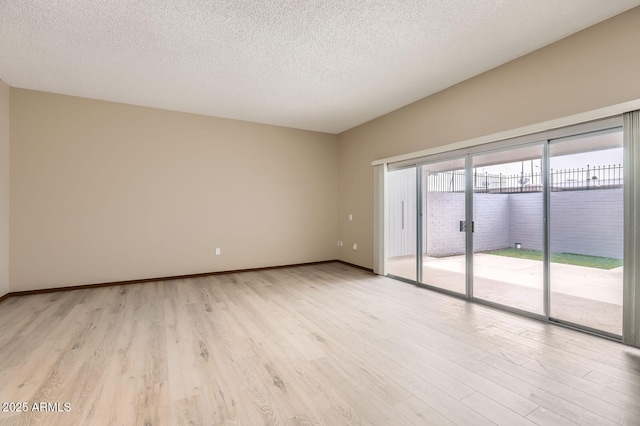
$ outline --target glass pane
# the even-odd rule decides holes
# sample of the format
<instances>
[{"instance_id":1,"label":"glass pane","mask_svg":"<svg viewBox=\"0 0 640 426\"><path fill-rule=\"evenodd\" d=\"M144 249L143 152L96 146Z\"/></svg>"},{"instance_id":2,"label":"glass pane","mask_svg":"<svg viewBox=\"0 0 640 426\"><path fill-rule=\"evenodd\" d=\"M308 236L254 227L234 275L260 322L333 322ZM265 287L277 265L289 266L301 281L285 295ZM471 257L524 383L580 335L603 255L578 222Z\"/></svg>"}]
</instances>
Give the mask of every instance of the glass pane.
<instances>
[{"instance_id":1,"label":"glass pane","mask_svg":"<svg viewBox=\"0 0 640 426\"><path fill-rule=\"evenodd\" d=\"M460 222L465 220L465 181L464 158L423 165L422 170L423 233L422 238L423 244L422 283L460 293L465 294L465 233L460 231Z\"/></svg>"},{"instance_id":2,"label":"glass pane","mask_svg":"<svg viewBox=\"0 0 640 426\"><path fill-rule=\"evenodd\" d=\"M416 167L399 170L389 172L387 176L388 216L388 248L387 273L412 280L416 280L417 260L416 251L417 247L416 188Z\"/></svg>"},{"instance_id":3,"label":"glass pane","mask_svg":"<svg viewBox=\"0 0 640 426\"><path fill-rule=\"evenodd\" d=\"M622 130L603 134L597 134L553 142L550 146L550 245L551 253L550 276L550 315L555 318L618 335L622 335L623 231L623 165Z\"/></svg>"},{"instance_id":4,"label":"glass pane","mask_svg":"<svg viewBox=\"0 0 640 426\"><path fill-rule=\"evenodd\" d=\"M474 297L537 314L544 314L543 297L543 198L542 165L543 145L528 147L474 156L473 161L473 293Z\"/></svg>"}]
</instances>

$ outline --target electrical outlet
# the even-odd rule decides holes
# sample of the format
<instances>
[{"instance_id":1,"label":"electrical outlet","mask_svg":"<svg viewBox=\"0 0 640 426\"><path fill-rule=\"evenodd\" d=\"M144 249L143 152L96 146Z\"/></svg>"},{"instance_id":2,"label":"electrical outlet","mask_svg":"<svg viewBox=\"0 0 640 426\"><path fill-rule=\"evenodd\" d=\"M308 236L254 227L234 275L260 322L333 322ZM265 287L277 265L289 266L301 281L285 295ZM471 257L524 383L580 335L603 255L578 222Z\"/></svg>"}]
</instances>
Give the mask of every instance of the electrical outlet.
<instances>
[{"instance_id":1,"label":"electrical outlet","mask_svg":"<svg viewBox=\"0 0 640 426\"><path fill-rule=\"evenodd\" d=\"M352 221L353 219L353 215L351 214L349 214L349 221Z\"/></svg>"},{"instance_id":2,"label":"electrical outlet","mask_svg":"<svg viewBox=\"0 0 640 426\"><path fill-rule=\"evenodd\" d=\"M221 255L221 250L220 248L216 248L215 251L215 255L217 256Z\"/></svg>"},{"instance_id":3,"label":"electrical outlet","mask_svg":"<svg viewBox=\"0 0 640 426\"><path fill-rule=\"evenodd\" d=\"M354 243L353 246L353 250L357 250L357 243Z\"/></svg>"}]
</instances>

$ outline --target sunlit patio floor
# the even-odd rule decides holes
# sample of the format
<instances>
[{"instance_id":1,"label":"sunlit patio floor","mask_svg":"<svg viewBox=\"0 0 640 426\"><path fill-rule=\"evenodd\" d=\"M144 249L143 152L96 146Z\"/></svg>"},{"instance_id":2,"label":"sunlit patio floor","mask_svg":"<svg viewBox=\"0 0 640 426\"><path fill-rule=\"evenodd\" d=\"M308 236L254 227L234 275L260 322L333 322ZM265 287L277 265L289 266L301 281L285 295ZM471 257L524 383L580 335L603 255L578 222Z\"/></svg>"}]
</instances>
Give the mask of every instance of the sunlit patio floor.
<instances>
[{"instance_id":1,"label":"sunlit patio floor","mask_svg":"<svg viewBox=\"0 0 640 426\"><path fill-rule=\"evenodd\" d=\"M622 267L606 270L579 266L551 263L550 277L551 300L550 315L554 318L586 326L618 335L622 329ZM474 297L538 314L543 314L543 271L542 262L533 260L513 258L482 253L475 253L473 262L474 276ZM423 282L433 286L464 293L465 255L437 258L425 256L423 260ZM387 265L387 273L394 275L415 280L415 256L390 258Z\"/></svg>"}]
</instances>

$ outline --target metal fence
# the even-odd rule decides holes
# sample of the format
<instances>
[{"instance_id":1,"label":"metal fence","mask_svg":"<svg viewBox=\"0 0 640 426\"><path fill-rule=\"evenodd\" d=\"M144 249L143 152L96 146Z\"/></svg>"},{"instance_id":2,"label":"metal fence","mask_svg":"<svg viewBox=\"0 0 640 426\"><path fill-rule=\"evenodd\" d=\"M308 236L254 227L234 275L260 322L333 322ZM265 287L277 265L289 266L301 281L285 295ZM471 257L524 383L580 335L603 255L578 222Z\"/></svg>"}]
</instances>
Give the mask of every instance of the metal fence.
<instances>
[{"instance_id":1,"label":"metal fence","mask_svg":"<svg viewBox=\"0 0 640 426\"><path fill-rule=\"evenodd\" d=\"M623 165L612 165L592 167L588 165L584 168L557 170L550 169L550 179L549 183L551 191L590 190L620 188L623 184ZM543 190L542 173L493 174L474 171L473 178L473 184L474 192L487 193L506 193L539 192ZM442 172L429 172L427 178L427 191L432 192L464 192L465 186L465 175L464 170Z\"/></svg>"}]
</instances>

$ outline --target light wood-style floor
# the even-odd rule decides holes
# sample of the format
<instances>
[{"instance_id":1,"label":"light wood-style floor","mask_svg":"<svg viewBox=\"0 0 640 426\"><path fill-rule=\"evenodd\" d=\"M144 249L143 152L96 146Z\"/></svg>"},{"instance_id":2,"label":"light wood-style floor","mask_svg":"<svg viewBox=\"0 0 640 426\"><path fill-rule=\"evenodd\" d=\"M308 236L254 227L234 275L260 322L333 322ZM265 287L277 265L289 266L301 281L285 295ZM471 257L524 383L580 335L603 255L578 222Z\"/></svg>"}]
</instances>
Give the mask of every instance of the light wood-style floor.
<instances>
[{"instance_id":1,"label":"light wood-style floor","mask_svg":"<svg viewBox=\"0 0 640 426\"><path fill-rule=\"evenodd\" d=\"M48 402L71 403L70 412L0 413L0 424L113 425L313 424L438 425L587 425L640 424L640 351L606 340L445 296L337 263L310 266L10 298L0 304L0 402Z\"/></svg>"}]
</instances>

